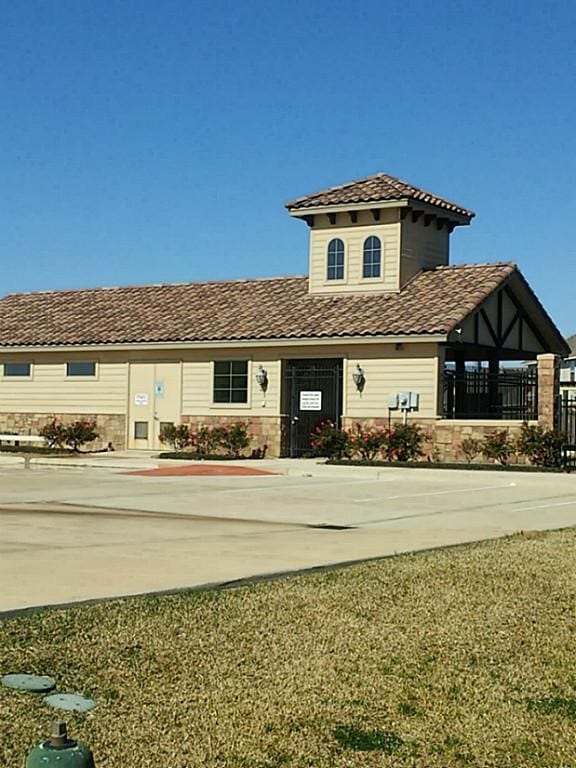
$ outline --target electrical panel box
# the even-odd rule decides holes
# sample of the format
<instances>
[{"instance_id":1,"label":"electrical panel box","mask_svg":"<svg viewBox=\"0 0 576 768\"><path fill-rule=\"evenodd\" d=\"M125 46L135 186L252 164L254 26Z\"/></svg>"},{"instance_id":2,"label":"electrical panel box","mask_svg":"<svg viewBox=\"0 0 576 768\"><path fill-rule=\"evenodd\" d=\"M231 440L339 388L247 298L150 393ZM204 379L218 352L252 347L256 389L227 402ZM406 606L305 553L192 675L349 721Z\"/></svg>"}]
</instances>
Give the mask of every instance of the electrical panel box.
<instances>
[{"instance_id":1,"label":"electrical panel box","mask_svg":"<svg viewBox=\"0 0 576 768\"><path fill-rule=\"evenodd\" d=\"M388 409L392 410L393 409L397 409L398 407L398 394L390 394L388 397L387 403Z\"/></svg>"},{"instance_id":2,"label":"electrical panel box","mask_svg":"<svg viewBox=\"0 0 576 768\"><path fill-rule=\"evenodd\" d=\"M413 392L401 392L398 396L399 408L402 410L418 410L419 404L419 393Z\"/></svg>"}]
</instances>

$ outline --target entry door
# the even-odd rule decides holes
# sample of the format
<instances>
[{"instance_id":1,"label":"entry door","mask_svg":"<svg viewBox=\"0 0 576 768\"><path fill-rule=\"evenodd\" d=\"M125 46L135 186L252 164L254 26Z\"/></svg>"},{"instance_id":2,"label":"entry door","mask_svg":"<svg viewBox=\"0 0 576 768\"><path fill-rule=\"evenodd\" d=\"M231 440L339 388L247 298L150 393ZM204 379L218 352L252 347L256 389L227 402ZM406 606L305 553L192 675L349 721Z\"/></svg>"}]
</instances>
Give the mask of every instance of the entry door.
<instances>
[{"instance_id":1,"label":"entry door","mask_svg":"<svg viewBox=\"0 0 576 768\"><path fill-rule=\"evenodd\" d=\"M288 427L285 431L286 441L283 452L292 457L304 456L311 451L311 436L317 426L328 419L338 426L340 422L342 395L342 360L328 359L318 360L295 360L286 362L284 380L285 413L288 412L289 422Z\"/></svg>"},{"instance_id":2,"label":"entry door","mask_svg":"<svg viewBox=\"0 0 576 768\"><path fill-rule=\"evenodd\" d=\"M155 450L163 447L159 440L160 431L163 425L169 423L178 424L181 417L181 363L130 363L130 393L128 446L132 448Z\"/></svg>"}]
</instances>

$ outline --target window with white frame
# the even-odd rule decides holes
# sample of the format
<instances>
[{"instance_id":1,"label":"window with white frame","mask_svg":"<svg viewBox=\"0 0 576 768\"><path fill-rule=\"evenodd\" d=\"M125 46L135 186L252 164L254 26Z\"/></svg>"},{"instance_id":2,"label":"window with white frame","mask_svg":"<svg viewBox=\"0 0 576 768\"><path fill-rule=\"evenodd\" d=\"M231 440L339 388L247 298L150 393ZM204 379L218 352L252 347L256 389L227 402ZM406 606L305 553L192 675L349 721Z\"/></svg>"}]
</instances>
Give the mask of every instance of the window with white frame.
<instances>
[{"instance_id":1,"label":"window with white frame","mask_svg":"<svg viewBox=\"0 0 576 768\"><path fill-rule=\"evenodd\" d=\"M379 278L381 275L381 242L379 238L375 236L370 236L365 240L363 250L363 278Z\"/></svg>"},{"instance_id":2,"label":"window with white frame","mask_svg":"<svg viewBox=\"0 0 576 768\"><path fill-rule=\"evenodd\" d=\"M344 243L340 238L336 238L329 241L327 252L327 280L339 280L344 279L344 270L345 248Z\"/></svg>"}]
</instances>

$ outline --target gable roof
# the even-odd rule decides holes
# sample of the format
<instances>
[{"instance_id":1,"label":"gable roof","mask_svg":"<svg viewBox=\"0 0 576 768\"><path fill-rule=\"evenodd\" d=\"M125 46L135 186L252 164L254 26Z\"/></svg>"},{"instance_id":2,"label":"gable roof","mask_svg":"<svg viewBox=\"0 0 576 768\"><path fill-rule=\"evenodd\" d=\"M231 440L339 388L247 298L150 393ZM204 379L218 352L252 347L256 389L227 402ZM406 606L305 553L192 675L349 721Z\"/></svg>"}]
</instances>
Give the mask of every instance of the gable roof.
<instances>
[{"instance_id":1,"label":"gable roof","mask_svg":"<svg viewBox=\"0 0 576 768\"><path fill-rule=\"evenodd\" d=\"M513 263L497 263L480 265L438 267L418 274L398 293L388 293L312 295L308 293L308 278L302 277L88 289L11 294L0 300L0 347L26 346L45 347L66 345L123 344L212 341L303 339L335 337L371 337L449 333L489 295L518 271Z\"/></svg>"},{"instance_id":2,"label":"gable roof","mask_svg":"<svg viewBox=\"0 0 576 768\"><path fill-rule=\"evenodd\" d=\"M384 173L378 173L362 179L350 182L299 198L287 203L285 207L290 211L359 203L372 203L404 200L425 203L460 215L470 219L475 216L475 213L443 198L414 186L397 178Z\"/></svg>"},{"instance_id":3,"label":"gable roof","mask_svg":"<svg viewBox=\"0 0 576 768\"><path fill-rule=\"evenodd\" d=\"M566 342L570 349L570 356L575 356L576 354L576 334L572 335L566 339Z\"/></svg>"}]
</instances>

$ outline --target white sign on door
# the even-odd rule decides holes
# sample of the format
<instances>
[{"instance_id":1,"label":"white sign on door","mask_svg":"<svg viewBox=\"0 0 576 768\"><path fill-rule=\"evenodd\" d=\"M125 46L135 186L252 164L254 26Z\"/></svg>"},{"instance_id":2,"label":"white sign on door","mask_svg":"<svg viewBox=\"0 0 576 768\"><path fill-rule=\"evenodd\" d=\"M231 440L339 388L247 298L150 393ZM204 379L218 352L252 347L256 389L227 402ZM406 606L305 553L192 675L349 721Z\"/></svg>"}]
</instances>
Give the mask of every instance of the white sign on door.
<instances>
[{"instance_id":1,"label":"white sign on door","mask_svg":"<svg viewBox=\"0 0 576 768\"><path fill-rule=\"evenodd\" d=\"M302 411L320 411L322 408L322 391L301 391L299 399L299 409Z\"/></svg>"},{"instance_id":2,"label":"white sign on door","mask_svg":"<svg viewBox=\"0 0 576 768\"><path fill-rule=\"evenodd\" d=\"M148 406L149 402L149 397L147 393L136 393L134 397L134 404L137 406Z\"/></svg>"}]
</instances>

